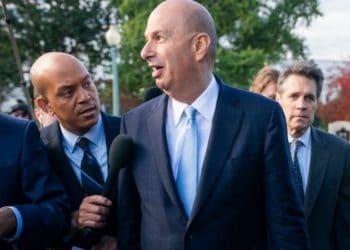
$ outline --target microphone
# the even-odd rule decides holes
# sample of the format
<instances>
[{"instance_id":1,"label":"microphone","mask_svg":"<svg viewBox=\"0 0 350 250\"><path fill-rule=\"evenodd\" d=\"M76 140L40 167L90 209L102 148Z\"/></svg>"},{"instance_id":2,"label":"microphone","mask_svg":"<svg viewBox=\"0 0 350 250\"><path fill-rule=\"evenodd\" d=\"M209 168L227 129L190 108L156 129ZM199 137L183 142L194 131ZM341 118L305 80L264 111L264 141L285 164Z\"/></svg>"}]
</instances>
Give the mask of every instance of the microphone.
<instances>
[{"instance_id":1,"label":"microphone","mask_svg":"<svg viewBox=\"0 0 350 250\"><path fill-rule=\"evenodd\" d=\"M113 199L113 195L116 185L118 178L119 170L125 167L129 160L131 159L133 151L133 144L132 140L129 136L121 134L116 137L113 141L110 147L108 160L110 168L108 176L103 190L102 195L103 196L111 200Z\"/></svg>"},{"instance_id":2,"label":"microphone","mask_svg":"<svg viewBox=\"0 0 350 250\"><path fill-rule=\"evenodd\" d=\"M114 195L114 191L116 190L119 171L126 166L132 157L133 149L133 142L130 136L120 134L113 140L109 150L109 155L108 159L109 167L109 173L105 184L101 195L113 201ZM79 247L90 248L97 243L99 239L102 235L102 231L92 228L85 228L80 231L79 242Z\"/></svg>"}]
</instances>

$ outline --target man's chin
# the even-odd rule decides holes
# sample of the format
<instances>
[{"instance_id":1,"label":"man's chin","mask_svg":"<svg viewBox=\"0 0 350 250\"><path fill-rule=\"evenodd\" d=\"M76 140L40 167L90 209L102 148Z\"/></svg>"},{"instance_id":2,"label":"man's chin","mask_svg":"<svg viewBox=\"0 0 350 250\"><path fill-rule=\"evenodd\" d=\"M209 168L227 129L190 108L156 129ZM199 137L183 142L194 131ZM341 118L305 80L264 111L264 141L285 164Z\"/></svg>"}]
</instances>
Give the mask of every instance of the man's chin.
<instances>
[{"instance_id":1,"label":"man's chin","mask_svg":"<svg viewBox=\"0 0 350 250\"><path fill-rule=\"evenodd\" d=\"M160 89L164 90L164 91L168 90L170 86L169 83L168 83L161 79L156 79L155 82L156 86Z\"/></svg>"},{"instance_id":2,"label":"man's chin","mask_svg":"<svg viewBox=\"0 0 350 250\"><path fill-rule=\"evenodd\" d=\"M85 116L81 116L80 119L80 124L84 125L84 127L91 127L97 124L99 116L98 112L93 114Z\"/></svg>"},{"instance_id":3,"label":"man's chin","mask_svg":"<svg viewBox=\"0 0 350 250\"><path fill-rule=\"evenodd\" d=\"M291 127L293 128L289 130L289 134L294 137L299 137L303 135L308 128L310 126L308 125L302 124L304 125L295 126Z\"/></svg>"}]
</instances>

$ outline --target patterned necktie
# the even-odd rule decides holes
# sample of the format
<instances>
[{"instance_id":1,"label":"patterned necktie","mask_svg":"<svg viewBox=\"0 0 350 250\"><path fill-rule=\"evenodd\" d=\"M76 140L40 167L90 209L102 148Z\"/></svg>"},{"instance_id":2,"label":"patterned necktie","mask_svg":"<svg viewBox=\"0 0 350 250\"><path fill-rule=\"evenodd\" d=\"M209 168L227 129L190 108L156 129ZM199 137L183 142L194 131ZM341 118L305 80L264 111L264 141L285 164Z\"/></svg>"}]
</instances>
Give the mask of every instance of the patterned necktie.
<instances>
[{"instance_id":1,"label":"patterned necktie","mask_svg":"<svg viewBox=\"0 0 350 250\"><path fill-rule=\"evenodd\" d=\"M103 187L104 183L103 178L100 167L96 159L91 152L88 145L89 145L89 141L86 137L81 137L78 142L77 144L84 152L84 154L81 163L81 175L82 185L83 189L87 195L101 194Z\"/></svg>"},{"instance_id":2,"label":"patterned necktie","mask_svg":"<svg viewBox=\"0 0 350 250\"><path fill-rule=\"evenodd\" d=\"M304 202L304 197L303 182L300 168L298 158L298 151L302 145L302 142L298 140L293 140L291 144L292 148L294 148L293 159L293 169L295 174L297 190L302 202Z\"/></svg>"},{"instance_id":3,"label":"patterned necktie","mask_svg":"<svg viewBox=\"0 0 350 250\"><path fill-rule=\"evenodd\" d=\"M184 109L187 120L186 128L183 139L183 144L181 153L179 157L178 173L176 181L178 191L183 204L185 210L188 217L191 213L192 208L196 193L196 190L198 182L198 139L196 122L195 117L196 111L193 107L189 106Z\"/></svg>"}]
</instances>

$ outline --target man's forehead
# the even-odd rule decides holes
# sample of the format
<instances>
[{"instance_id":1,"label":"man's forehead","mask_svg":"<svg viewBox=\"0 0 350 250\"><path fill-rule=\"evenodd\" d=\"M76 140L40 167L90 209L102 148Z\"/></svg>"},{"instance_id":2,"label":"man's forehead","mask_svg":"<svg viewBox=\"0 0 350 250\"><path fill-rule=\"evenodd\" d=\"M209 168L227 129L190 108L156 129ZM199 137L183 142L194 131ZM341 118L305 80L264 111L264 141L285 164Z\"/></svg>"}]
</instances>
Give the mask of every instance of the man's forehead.
<instances>
[{"instance_id":1,"label":"man's forehead","mask_svg":"<svg viewBox=\"0 0 350 250\"><path fill-rule=\"evenodd\" d=\"M90 74L86 72L82 72L81 74L67 74L66 76L62 76L62 77L58 83L60 83L60 85L71 85L77 83L83 82L91 78Z\"/></svg>"},{"instance_id":2,"label":"man's forehead","mask_svg":"<svg viewBox=\"0 0 350 250\"><path fill-rule=\"evenodd\" d=\"M316 96L316 88L309 88L292 87L288 88L285 88L283 92L282 90L282 93L287 94L289 96L293 95L302 96Z\"/></svg>"},{"instance_id":3,"label":"man's forehead","mask_svg":"<svg viewBox=\"0 0 350 250\"><path fill-rule=\"evenodd\" d=\"M146 29L144 35L146 38L151 36L158 35L168 35L170 34L170 30L164 28L164 29L160 27L156 29Z\"/></svg>"},{"instance_id":4,"label":"man's forehead","mask_svg":"<svg viewBox=\"0 0 350 250\"><path fill-rule=\"evenodd\" d=\"M282 85L284 85L287 83L290 87L301 86L307 87L312 86L316 86L316 81L313 79L303 75L297 74L292 74L287 77Z\"/></svg>"}]
</instances>

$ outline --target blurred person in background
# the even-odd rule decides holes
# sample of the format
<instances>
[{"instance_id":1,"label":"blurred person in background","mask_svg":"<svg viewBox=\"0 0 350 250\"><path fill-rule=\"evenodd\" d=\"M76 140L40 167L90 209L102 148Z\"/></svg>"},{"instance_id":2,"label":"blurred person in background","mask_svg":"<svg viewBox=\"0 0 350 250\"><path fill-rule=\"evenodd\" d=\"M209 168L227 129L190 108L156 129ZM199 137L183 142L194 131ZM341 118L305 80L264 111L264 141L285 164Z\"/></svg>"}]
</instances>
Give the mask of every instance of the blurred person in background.
<instances>
[{"instance_id":1,"label":"blurred person in background","mask_svg":"<svg viewBox=\"0 0 350 250\"><path fill-rule=\"evenodd\" d=\"M163 94L163 92L160 88L153 86L154 87L150 87L146 92L144 96L144 102L148 101L162 94Z\"/></svg>"},{"instance_id":2,"label":"blurred person in background","mask_svg":"<svg viewBox=\"0 0 350 250\"><path fill-rule=\"evenodd\" d=\"M9 114L10 115L14 117L25 119L29 120L32 119L31 115L29 111L28 105L23 102L24 101L18 100L17 103L12 106L11 106Z\"/></svg>"},{"instance_id":3,"label":"blurred person in background","mask_svg":"<svg viewBox=\"0 0 350 250\"><path fill-rule=\"evenodd\" d=\"M277 82L279 75L279 71L269 66L265 66L258 72L253 81L250 87L250 91L261 94L262 95L271 99L275 100L277 88Z\"/></svg>"}]
</instances>

